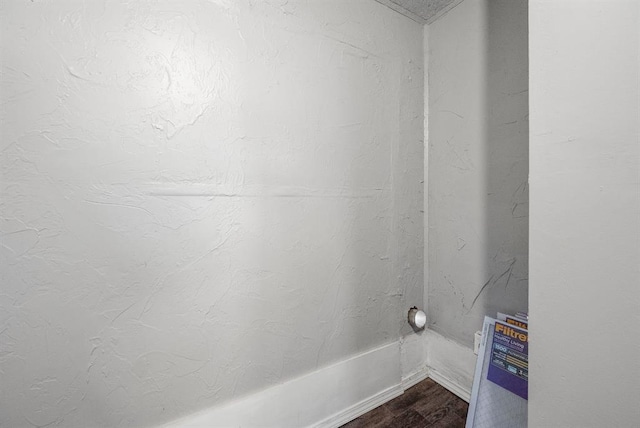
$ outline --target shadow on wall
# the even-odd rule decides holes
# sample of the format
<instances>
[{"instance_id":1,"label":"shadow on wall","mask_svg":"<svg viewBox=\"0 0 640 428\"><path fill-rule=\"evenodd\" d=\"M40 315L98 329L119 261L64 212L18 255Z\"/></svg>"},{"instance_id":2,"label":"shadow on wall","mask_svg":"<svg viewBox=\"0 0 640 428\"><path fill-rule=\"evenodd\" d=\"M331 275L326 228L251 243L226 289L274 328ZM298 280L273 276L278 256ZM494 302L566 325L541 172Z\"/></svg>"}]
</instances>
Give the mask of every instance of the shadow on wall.
<instances>
[{"instance_id":1,"label":"shadow on wall","mask_svg":"<svg viewBox=\"0 0 640 428\"><path fill-rule=\"evenodd\" d=\"M494 317L496 312L528 311L528 173L529 125L528 102L528 0L491 0L486 2L487 7L486 40L484 131L486 169L486 212L485 216L487 235L485 252L488 277L478 294L484 314Z\"/></svg>"},{"instance_id":2,"label":"shadow on wall","mask_svg":"<svg viewBox=\"0 0 640 428\"><path fill-rule=\"evenodd\" d=\"M496 311L518 311L527 309L528 289L528 81L527 0L465 0L430 26L428 38L429 50L429 159L428 242L429 270L428 299L430 328L469 347L473 345L473 333L480 329L484 315L495 315Z\"/></svg>"}]
</instances>

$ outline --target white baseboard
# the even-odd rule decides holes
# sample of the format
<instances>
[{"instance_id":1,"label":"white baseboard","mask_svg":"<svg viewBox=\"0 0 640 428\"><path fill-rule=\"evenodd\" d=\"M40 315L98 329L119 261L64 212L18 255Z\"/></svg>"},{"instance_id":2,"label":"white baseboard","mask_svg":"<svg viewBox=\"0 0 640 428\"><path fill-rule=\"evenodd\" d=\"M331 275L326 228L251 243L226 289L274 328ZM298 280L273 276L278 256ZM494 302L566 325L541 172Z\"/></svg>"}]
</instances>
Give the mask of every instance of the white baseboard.
<instances>
[{"instance_id":1,"label":"white baseboard","mask_svg":"<svg viewBox=\"0 0 640 428\"><path fill-rule=\"evenodd\" d=\"M332 428L339 427L380 406L402 394L404 391L399 384L395 386L374 395L329 417L322 421L312 425L310 427L319 428Z\"/></svg>"},{"instance_id":2,"label":"white baseboard","mask_svg":"<svg viewBox=\"0 0 640 428\"><path fill-rule=\"evenodd\" d=\"M429 378L457 396L468 403L470 402L471 392L466 387L455 381L449 378L445 375L436 371L430 371Z\"/></svg>"},{"instance_id":3,"label":"white baseboard","mask_svg":"<svg viewBox=\"0 0 640 428\"><path fill-rule=\"evenodd\" d=\"M402 379L401 385L403 392L410 388L429 377L429 369L425 366L423 369L408 376Z\"/></svg>"},{"instance_id":4,"label":"white baseboard","mask_svg":"<svg viewBox=\"0 0 640 428\"><path fill-rule=\"evenodd\" d=\"M472 350L431 330L426 330L425 339L427 346L427 364L429 371L429 377L446 388L459 397L468 402L470 401L471 392L475 368L476 357Z\"/></svg>"},{"instance_id":5,"label":"white baseboard","mask_svg":"<svg viewBox=\"0 0 640 428\"><path fill-rule=\"evenodd\" d=\"M399 343L400 347L402 380L399 385L376 394L365 400L352 406L348 407L329 418L313 426L331 428L338 427L356 418L398 396L411 387L425 379L430 378L465 401L470 401L476 357L472 349L463 346L431 330L426 330L418 335L412 335L402 338Z\"/></svg>"},{"instance_id":6,"label":"white baseboard","mask_svg":"<svg viewBox=\"0 0 640 428\"><path fill-rule=\"evenodd\" d=\"M402 393L400 365L400 342L396 341L281 384L236 400L227 404L207 409L203 411L169 423L165 427L307 427L337 427L367 412Z\"/></svg>"},{"instance_id":7,"label":"white baseboard","mask_svg":"<svg viewBox=\"0 0 640 428\"><path fill-rule=\"evenodd\" d=\"M344 424L400 395L408 388L429 377L463 399L469 402L475 365L474 351L429 330L417 335L411 335L400 340L363 353L295 379L236 400L168 423L163 427L295 427L334 428Z\"/></svg>"},{"instance_id":8,"label":"white baseboard","mask_svg":"<svg viewBox=\"0 0 640 428\"><path fill-rule=\"evenodd\" d=\"M404 391L409 388L428 377L427 356L427 348L423 330L417 334L410 334L400 339L400 352L401 360L400 360L402 380L402 387Z\"/></svg>"},{"instance_id":9,"label":"white baseboard","mask_svg":"<svg viewBox=\"0 0 640 428\"><path fill-rule=\"evenodd\" d=\"M428 377L429 373L426 363L426 346L424 338L421 334L411 334L400 339L398 343L400 351L400 358L401 378L400 383L386 390L377 393L357 404L347 407L336 414L313 426L316 427L331 428L338 427L368 412L398 396L411 387Z\"/></svg>"}]
</instances>

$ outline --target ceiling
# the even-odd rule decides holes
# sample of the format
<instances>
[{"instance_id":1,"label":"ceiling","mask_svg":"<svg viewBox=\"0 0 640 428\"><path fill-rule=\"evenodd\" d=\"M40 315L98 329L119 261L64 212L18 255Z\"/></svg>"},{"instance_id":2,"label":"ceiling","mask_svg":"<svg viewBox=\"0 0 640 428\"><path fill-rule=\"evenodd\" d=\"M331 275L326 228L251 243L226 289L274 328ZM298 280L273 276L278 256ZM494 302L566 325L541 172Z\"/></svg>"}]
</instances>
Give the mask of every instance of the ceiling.
<instances>
[{"instance_id":1,"label":"ceiling","mask_svg":"<svg viewBox=\"0 0 640 428\"><path fill-rule=\"evenodd\" d=\"M449 10L463 0L375 0L385 5L402 14L422 24L427 24L436 20L443 15Z\"/></svg>"}]
</instances>

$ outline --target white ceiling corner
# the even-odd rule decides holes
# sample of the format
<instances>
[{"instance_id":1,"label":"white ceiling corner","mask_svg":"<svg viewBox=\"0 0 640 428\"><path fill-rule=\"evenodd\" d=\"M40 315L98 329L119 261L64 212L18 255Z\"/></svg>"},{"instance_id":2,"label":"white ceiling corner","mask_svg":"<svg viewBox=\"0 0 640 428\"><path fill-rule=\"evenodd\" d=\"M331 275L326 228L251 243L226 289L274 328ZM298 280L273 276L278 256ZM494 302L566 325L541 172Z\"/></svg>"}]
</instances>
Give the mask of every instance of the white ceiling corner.
<instances>
[{"instance_id":1,"label":"white ceiling corner","mask_svg":"<svg viewBox=\"0 0 640 428\"><path fill-rule=\"evenodd\" d=\"M427 24L432 23L462 1L463 0L375 0L406 16L422 24Z\"/></svg>"}]
</instances>

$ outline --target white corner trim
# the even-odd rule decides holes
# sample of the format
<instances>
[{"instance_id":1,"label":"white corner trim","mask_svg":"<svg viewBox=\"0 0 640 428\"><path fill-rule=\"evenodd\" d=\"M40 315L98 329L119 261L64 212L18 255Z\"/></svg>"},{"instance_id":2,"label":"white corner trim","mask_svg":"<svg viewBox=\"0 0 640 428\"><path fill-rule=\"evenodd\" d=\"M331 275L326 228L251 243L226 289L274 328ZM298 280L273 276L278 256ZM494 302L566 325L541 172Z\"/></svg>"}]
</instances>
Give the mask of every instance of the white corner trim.
<instances>
[{"instance_id":1,"label":"white corner trim","mask_svg":"<svg viewBox=\"0 0 640 428\"><path fill-rule=\"evenodd\" d=\"M427 330L425 336L427 347L427 362L429 377L459 397L468 402L470 401L471 392L475 368L476 357L473 353L473 349L466 347L431 330Z\"/></svg>"}]
</instances>

